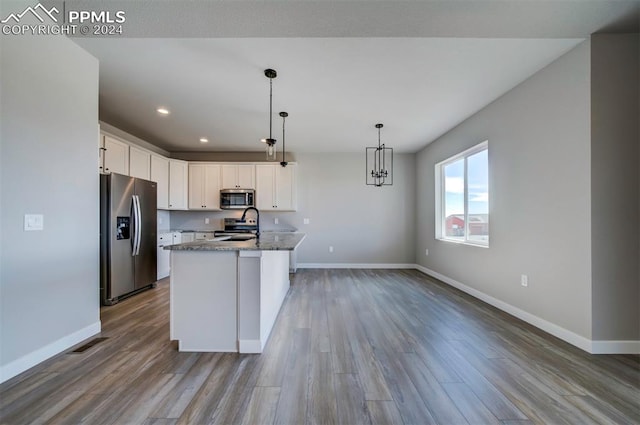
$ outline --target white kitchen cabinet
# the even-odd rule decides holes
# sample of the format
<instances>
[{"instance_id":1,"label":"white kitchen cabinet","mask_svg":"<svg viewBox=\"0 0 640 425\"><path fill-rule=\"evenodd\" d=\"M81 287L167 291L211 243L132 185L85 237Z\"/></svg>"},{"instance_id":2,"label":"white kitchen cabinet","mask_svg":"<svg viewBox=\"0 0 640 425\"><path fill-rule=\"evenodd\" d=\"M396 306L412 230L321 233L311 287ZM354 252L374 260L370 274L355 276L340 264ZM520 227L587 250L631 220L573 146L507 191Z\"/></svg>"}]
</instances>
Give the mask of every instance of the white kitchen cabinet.
<instances>
[{"instance_id":1,"label":"white kitchen cabinet","mask_svg":"<svg viewBox=\"0 0 640 425\"><path fill-rule=\"evenodd\" d=\"M221 189L255 189L255 164L225 164L221 166Z\"/></svg>"},{"instance_id":2,"label":"white kitchen cabinet","mask_svg":"<svg viewBox=\"0 0 640 425\"><path fill-rule=\"evenodd\" d=\"M295 211L297 207L296 185L296 173L297 165L290 163L286 168L278 164L260 164L256 165L256 205L259 210Z\"/></svg>"},{"instance_id":3,"label":"white kitchen cabinet","mask_svg":"<svg viewBox=\"0 0 640 425\"><path fill-rule=\"evenodd\" d=\"M165 246L171 245L173 240L172 233L162 233L158 235L157 252L157 279L159 280L169 276L170 272L170 251L163 248Z\"/></svg>"},{"instance_id":4,"label":"white kitchen cabinet","mask_svg":"<svg viewBox=\"0 0 640 425\"><path fill-rule=\"evenodd\" d=\"M150 180L157 183L157 209L169 209L169 161L167 158L152 154L150 160Z\"/></svg>"},{"instance_id":5,"label":"white kitchen cabinet","mask_svg":"<svg viewBox=\"0 0 640 425\"><path fill-rule=\"evenodd\" d=\"M188 179L188 171L187 162L185 161L169 159L169 204L168 206L170 210L187 210Z\"/></svg>"},{"instance_id":6,"label":"white kitchen cabinet","mask_svg":"<svg viewBox=\"0 0 640 425\"><path fill-rule=\"evenodd\" d=\"M173 232L172 235L172 244L178 244L182 243L182 233L180 232Z\"/></svg>"},{"instance_id":7,"label":"white kitchen cabinet","mask_svg":"<svg viewBox=\"0 0 640 425\"><path fill-rule=\"evenodd\" d=\"M102 154L103 160L101 172L107 174L112 173L116 173L124 175L129 175L129 145L116 139L106 135L103 135L102 145L103 155Z\"/></svg>"},{"instance_id":8,"label":"white kitchen cabinet","mask_svg":"<svg viewBox=\"0 0 640 425\"><path fill-rule=\"evenodd\" d=\"M212 232L195 232L195 240L198 241L206 240L214 238L214 233Z\"/></svg>"},{"instance_id":9,"label":"white kitchen cabinet","mask_svg":"<svg viewBox=\"0 0 640 425\"><path fill-rule=\"evenodd\" d=\"M189 163L189 202L188 200L189 209L214 210L219 210L220 184L220 165L201 163Z\"/></svg>"},{"instance_id":10,"label":"white kitchen cabinet","mask_svg":"<svg viewBox=\"0 0 640 425\"><path fill-rule=\"evenodd\" d=\"M195 234L192 232L182 232L181 235L181 243L185 243L192 242L195 240Z\"/></svg>"},{"instance_id":11,"label":"white kitchen cabinet","mask_svg":"<svg viewBox=\"0 0 640 425\"><path fill-rule=\"evenodd\" d=\"M151 175L151 171L150 167L151 163L151 156L150 152L140 149L134 146L129 146L129 174L130 176L147 180L150 180Z\"/></svg>"}]
</instances>

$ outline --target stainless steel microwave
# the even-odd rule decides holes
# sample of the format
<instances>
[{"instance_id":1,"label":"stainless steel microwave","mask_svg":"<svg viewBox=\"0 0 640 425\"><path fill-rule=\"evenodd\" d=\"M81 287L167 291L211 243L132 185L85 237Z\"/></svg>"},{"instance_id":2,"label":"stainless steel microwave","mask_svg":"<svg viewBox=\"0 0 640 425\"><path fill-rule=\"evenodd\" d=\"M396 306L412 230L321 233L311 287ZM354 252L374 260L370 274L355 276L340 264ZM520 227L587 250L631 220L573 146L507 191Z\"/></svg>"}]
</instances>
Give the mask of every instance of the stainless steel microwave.
<instances>
[{"instance_id":1,"label":"stainless steel microwave","mask_svg":"<svg viewBox=\"0 0 640 425\"><path fill-rule=\"evenodd\" d=\"M244 209L248 207L255 207L255 189L224 189L220 191L220 209Z\"/></svg>"}]
</instances>

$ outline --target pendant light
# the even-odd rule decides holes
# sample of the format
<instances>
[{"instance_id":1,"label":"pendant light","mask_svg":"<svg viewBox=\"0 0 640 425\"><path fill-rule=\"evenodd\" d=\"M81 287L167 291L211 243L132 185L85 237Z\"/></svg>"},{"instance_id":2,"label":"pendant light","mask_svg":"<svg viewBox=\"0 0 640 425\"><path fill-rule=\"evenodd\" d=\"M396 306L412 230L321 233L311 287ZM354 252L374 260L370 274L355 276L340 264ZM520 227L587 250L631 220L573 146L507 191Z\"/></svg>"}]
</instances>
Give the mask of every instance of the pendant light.
<instances>
[{"instance_id":1,"label":"pendant light","mask_svg":"<svg viewBox=\"0 0 640 425\"><path fill-rule=\"evenodd\" d=\"M282 139L283 145L282 156L282 160L279 164L283 167L286 167L288 164L285 159L286 152L285 151L285 121L287 116L288 118L288 113L283 111L279 113L280 117L284 118L283 119L282 126Z\"/></svg>"},{"instance_id":2,"label":"pendant light","mask_svg":"<svg viewBox=\"0 0 640 425\"><path fill-rule=\"evenodd\" d=\"M268 79L269 77L270 85L270 96L269 119L269 138L261 139L262 142L266 143L266 157L267 161L276 161L276 146L275 148L276 139L272 139L272 84L273 78L277 78L277 72L272 69L267 69L263 72Z\"/></svg>"},{"instance_id":3,"label":"pendant light","mask_svg":"<svg viewBox=\"0 0 640 425\"><path fill-rule=\"evenodd\" d=\"M378 147L366 147L366 185L373 185L378 187L383 186L388 186L393 184L393 149L385 147L385 144L381 144L380 134L383 124L379 123L374 126L378 129Z\"/></svg>"}]
</instances>

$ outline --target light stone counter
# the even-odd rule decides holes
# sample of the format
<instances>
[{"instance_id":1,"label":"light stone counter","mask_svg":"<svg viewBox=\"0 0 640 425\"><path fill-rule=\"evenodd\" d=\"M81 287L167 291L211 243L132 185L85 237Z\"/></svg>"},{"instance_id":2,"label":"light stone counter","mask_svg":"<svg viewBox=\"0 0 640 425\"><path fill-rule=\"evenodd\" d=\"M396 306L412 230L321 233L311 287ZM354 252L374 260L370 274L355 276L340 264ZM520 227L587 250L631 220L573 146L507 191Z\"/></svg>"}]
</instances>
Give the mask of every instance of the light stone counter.
<instances>
[{"instance_id":1,"label":"light stone counter","mask_svg":"<svg viewBox=\"0 0 640 425\"><path fill-rule=\"evenodd\" d=\"M190 242L176 245L167 246L163 249L186 251L244 251L248 250L261 251L292 251L300 244L305 237L304 233L282 232L263 232L258 239L252 239L245 241L240 241L224 240L224 237L210 239L210 240Z\"/></svg>"}]
</instances>

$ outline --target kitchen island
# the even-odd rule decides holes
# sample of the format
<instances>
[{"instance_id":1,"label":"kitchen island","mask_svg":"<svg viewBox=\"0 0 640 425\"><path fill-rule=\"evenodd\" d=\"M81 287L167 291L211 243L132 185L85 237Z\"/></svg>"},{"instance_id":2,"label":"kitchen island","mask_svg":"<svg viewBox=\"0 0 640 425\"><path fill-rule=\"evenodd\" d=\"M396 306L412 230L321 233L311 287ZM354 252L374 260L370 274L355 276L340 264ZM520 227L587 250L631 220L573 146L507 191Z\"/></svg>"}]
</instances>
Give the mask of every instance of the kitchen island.
<instances>
[{"instance_id":1,"label":"kitchen island","mask_svg":"<svg viewBox=\"0 0 640 425\"><path fill-rule=\"evenodd\" d=\"M178 351L261 353L265 345L289 288L289 254L301 243L305 236L301 233L264 232L259 238L241 241L226 240L222 238L172 245L164 248L171 251L170 298L170 339L178 341Z\"/></svg>"}]
</instances>

